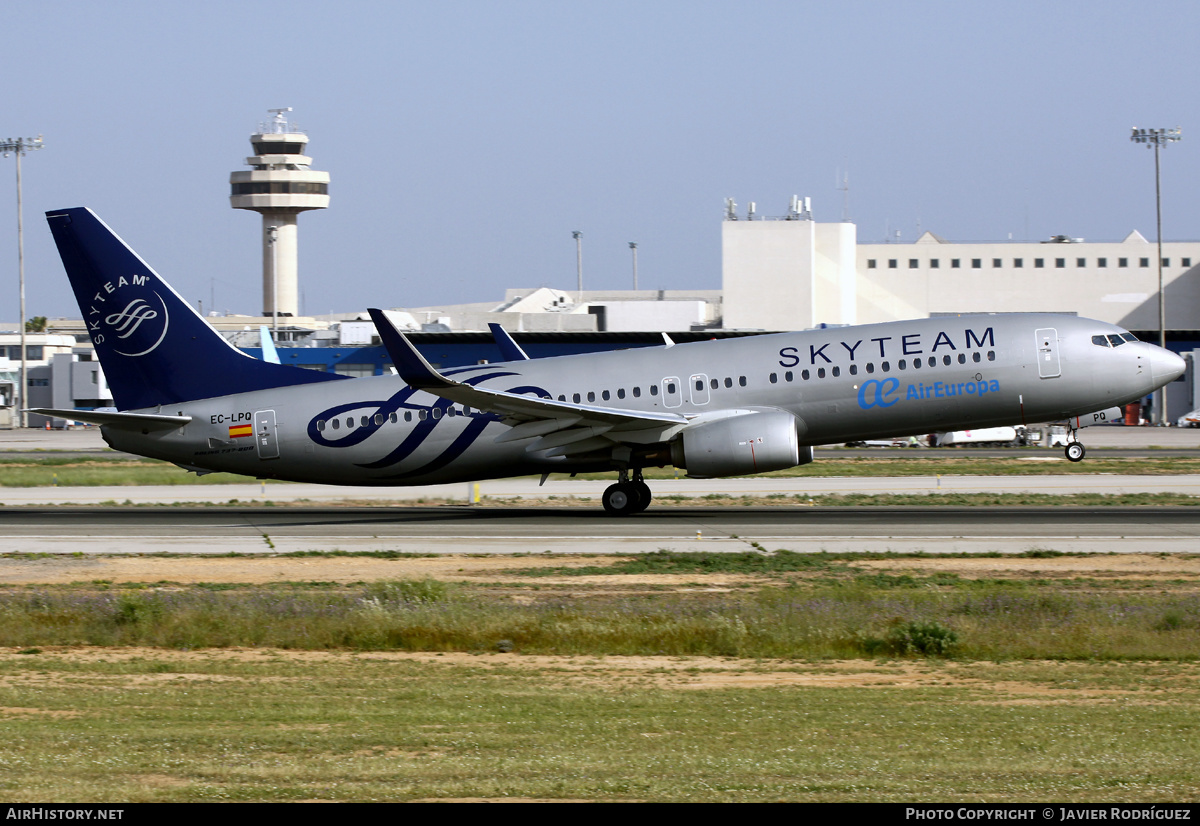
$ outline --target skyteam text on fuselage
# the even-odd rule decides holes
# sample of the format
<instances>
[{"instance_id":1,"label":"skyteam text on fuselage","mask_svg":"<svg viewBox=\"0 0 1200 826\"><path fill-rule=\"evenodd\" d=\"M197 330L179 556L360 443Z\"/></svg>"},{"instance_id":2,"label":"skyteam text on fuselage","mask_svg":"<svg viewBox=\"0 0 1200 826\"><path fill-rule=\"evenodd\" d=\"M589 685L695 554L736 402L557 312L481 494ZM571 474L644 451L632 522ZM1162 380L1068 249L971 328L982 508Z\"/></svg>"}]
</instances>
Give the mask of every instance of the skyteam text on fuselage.
<instances>
[{"instance_id":1,"label":"skyteam text on fuselage","mask_svg":"<svg viewBox=\"0 0 1200 826\"><path fill-rule=\"evenodd\" d=\"M226 471L263 478L350 485L416 485L537 474L614 470L619 480L604 493L605 510L622 515L645 510L652 496L641 475L644 467L674 465L697 477L727 477L782 469L813 461L813 445L1066 419L1079 426L1115 415L1107 409L1136 400L1183 374L1183 359L1110 324L1071 316L1040 314L967 315L700 342L634 350L531 359L501 330L494 332L509 361L440 371L432 367L379 309L370 312L399 375L351 378L255 360L230 345L90 210L76 207L46 215L118 409L109 411L37 410L42 413L99 423L106 441L115 449L171 461L196 472ZM1073 438L1067 456L1081 460L1084 447Z\"/></svg>"}]
</instances>

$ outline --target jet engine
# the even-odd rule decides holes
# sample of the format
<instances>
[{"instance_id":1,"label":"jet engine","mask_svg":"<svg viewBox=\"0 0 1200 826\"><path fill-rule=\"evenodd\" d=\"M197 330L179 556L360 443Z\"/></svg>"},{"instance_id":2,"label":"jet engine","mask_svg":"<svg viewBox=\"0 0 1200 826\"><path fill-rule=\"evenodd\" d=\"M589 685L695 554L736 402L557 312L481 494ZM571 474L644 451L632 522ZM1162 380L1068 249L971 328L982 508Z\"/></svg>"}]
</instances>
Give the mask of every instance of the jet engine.
<instances>
[{"instance_id":1,"label":"jet engine","mask_svg":"<svg viewBox=\"0 0 1200 826\"><path fill-rule=\"evenodd\" d=\"M777 410L751 412L697 424L684 430L671 444L672 464L686 469L689 477L704 478L734 476L784 469L814 461L812 448L798 446L798 420L789 412Z\"/></svg>"}]
</instances>

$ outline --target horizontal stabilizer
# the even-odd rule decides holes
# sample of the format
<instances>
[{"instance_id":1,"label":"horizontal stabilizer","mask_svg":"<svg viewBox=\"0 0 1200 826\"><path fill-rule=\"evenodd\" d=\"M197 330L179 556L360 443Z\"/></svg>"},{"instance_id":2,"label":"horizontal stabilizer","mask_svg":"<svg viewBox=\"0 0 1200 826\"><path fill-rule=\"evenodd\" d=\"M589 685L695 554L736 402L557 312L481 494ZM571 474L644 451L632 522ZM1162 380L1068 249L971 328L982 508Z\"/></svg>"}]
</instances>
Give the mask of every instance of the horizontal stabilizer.
<instances>
[{"instance_id":1,"label":"horizontal stabilizer","mask_svg":"<svg viewBox=\"0 0 1200 826\"><path fill-rule=\"evenodd\" d=\"M140 413L129 413L113 411L42 408L33 408L26 411L46 416L74 421L81 421L94 424L133 428L168 429L180 427L192 421L192 417L185 415L152 414Z\"/></svg>"}]
</instances>

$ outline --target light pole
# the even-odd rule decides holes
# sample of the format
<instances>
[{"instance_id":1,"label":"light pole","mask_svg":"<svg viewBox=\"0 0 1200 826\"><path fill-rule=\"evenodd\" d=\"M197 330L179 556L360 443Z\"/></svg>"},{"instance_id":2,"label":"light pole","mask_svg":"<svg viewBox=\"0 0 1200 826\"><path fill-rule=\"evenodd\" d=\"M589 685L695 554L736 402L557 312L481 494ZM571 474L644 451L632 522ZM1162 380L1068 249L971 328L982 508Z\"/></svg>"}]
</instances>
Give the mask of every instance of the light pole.
<instances>
[{"instance_id":1,"label":"light pole","mask_svg":"<svg viewBox=\"0 0 1200 826\"><path fill-rule=\"evenodd\" d=\"M1156 222L1158 277L1159 346L1165 348L1165 302L1162 247L1160 168L1160 147L1181 140L1181 130L1177 127L1173 129L1146 129L1136 127L1132 129L1131 141L1153 148L1155 157L1156 209ZM1158 419L1160 426L1167 426L1167 389L1165 385L1159 392Z\"/></svg>"},{"instance_id":2,"label":"light pole","mask_svg":"<svg viewBox=\"0 0 1200 826\"><path fill-rule=\"evenodd\" d=\"M582 244L582 231L572 231L572 237L575 239L577 248L577 303L582 304L583 300Z\"/></svg>"},{"instance_id":3,"label":"light pole","mask_svg":"<svg viewBox=\"0 0 1200 826\"><path fill-rule=\"evenodd\" d=\"M638 279L637 256L637 250L638 246L637 242L629 242L629 246L632 251L633 281L633 287L634 291L638 291Z\"/></svg>"},{"instance_id":4,"label":"light pole","mask_svg":"<svg viewBox=\"0 0 1200 826\"><path fill-rule=\"evenodd\" d=\"M27 426L27 415L24 410L26 402L27 380L26 319L23 237L22 192L21 159L26 152L43 148L43 141L40 134L36 139L32 138L7 139L0 143L0 150L6 158L11 152L16 156L17 214L18 253L19 271L19 323L21 359L19 378L19 387L14 399L15 408L18 413L19 426L23 428Z\"/></svg>"}]
</instances>

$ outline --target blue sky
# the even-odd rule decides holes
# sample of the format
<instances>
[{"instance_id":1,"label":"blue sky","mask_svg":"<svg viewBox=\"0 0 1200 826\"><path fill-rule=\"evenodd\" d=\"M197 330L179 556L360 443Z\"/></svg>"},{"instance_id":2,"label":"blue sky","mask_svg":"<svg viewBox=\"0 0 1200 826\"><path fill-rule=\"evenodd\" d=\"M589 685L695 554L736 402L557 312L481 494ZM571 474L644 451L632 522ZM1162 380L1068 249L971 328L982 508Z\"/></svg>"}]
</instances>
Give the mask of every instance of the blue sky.
<instances>
[{"instance_id":1,"label":"blue sky","mask_svg":"<svg viewBox=\"0 0 1200 826\"><path fill-rule=\"evenodd\" d=\"M880 242L889 228L910 242L924 228L951 240L1035 240L1062 233L1098 240L1118 240L1134 227L1154 238L1153 153L1129 143L1129 127L1183 127L1185 140L1164 152L1164 238L1200 239L1200 133L1187 116L1197 111L1199 4L1192 2L707 2L486 2L474 0L258 4L64 1L6 8L0 46L6 81L0 94L0 136L44 135L47 147L24 160L28 315L77 316L41 212L68 206L90 206L188 299L233 312L261 311L260 218L228 207L228 175L244 167L249 135L272 107L292 106L292 120L309 134L314 167L332 173L330 209L300 216L301 310L308 313L500 300L507 286L575 287L574 229L583 230L585 288L626 288L631 280L629 241L639 242L639 276L643 288L719 288L722 201L757 202L760 215L783 215L791 195L812 196L816 220L842 219L838 173L849 173L850 207L860 242ZM0 160L0 321L17 319L14 159Z\"/></svg>"}]
</instances>

